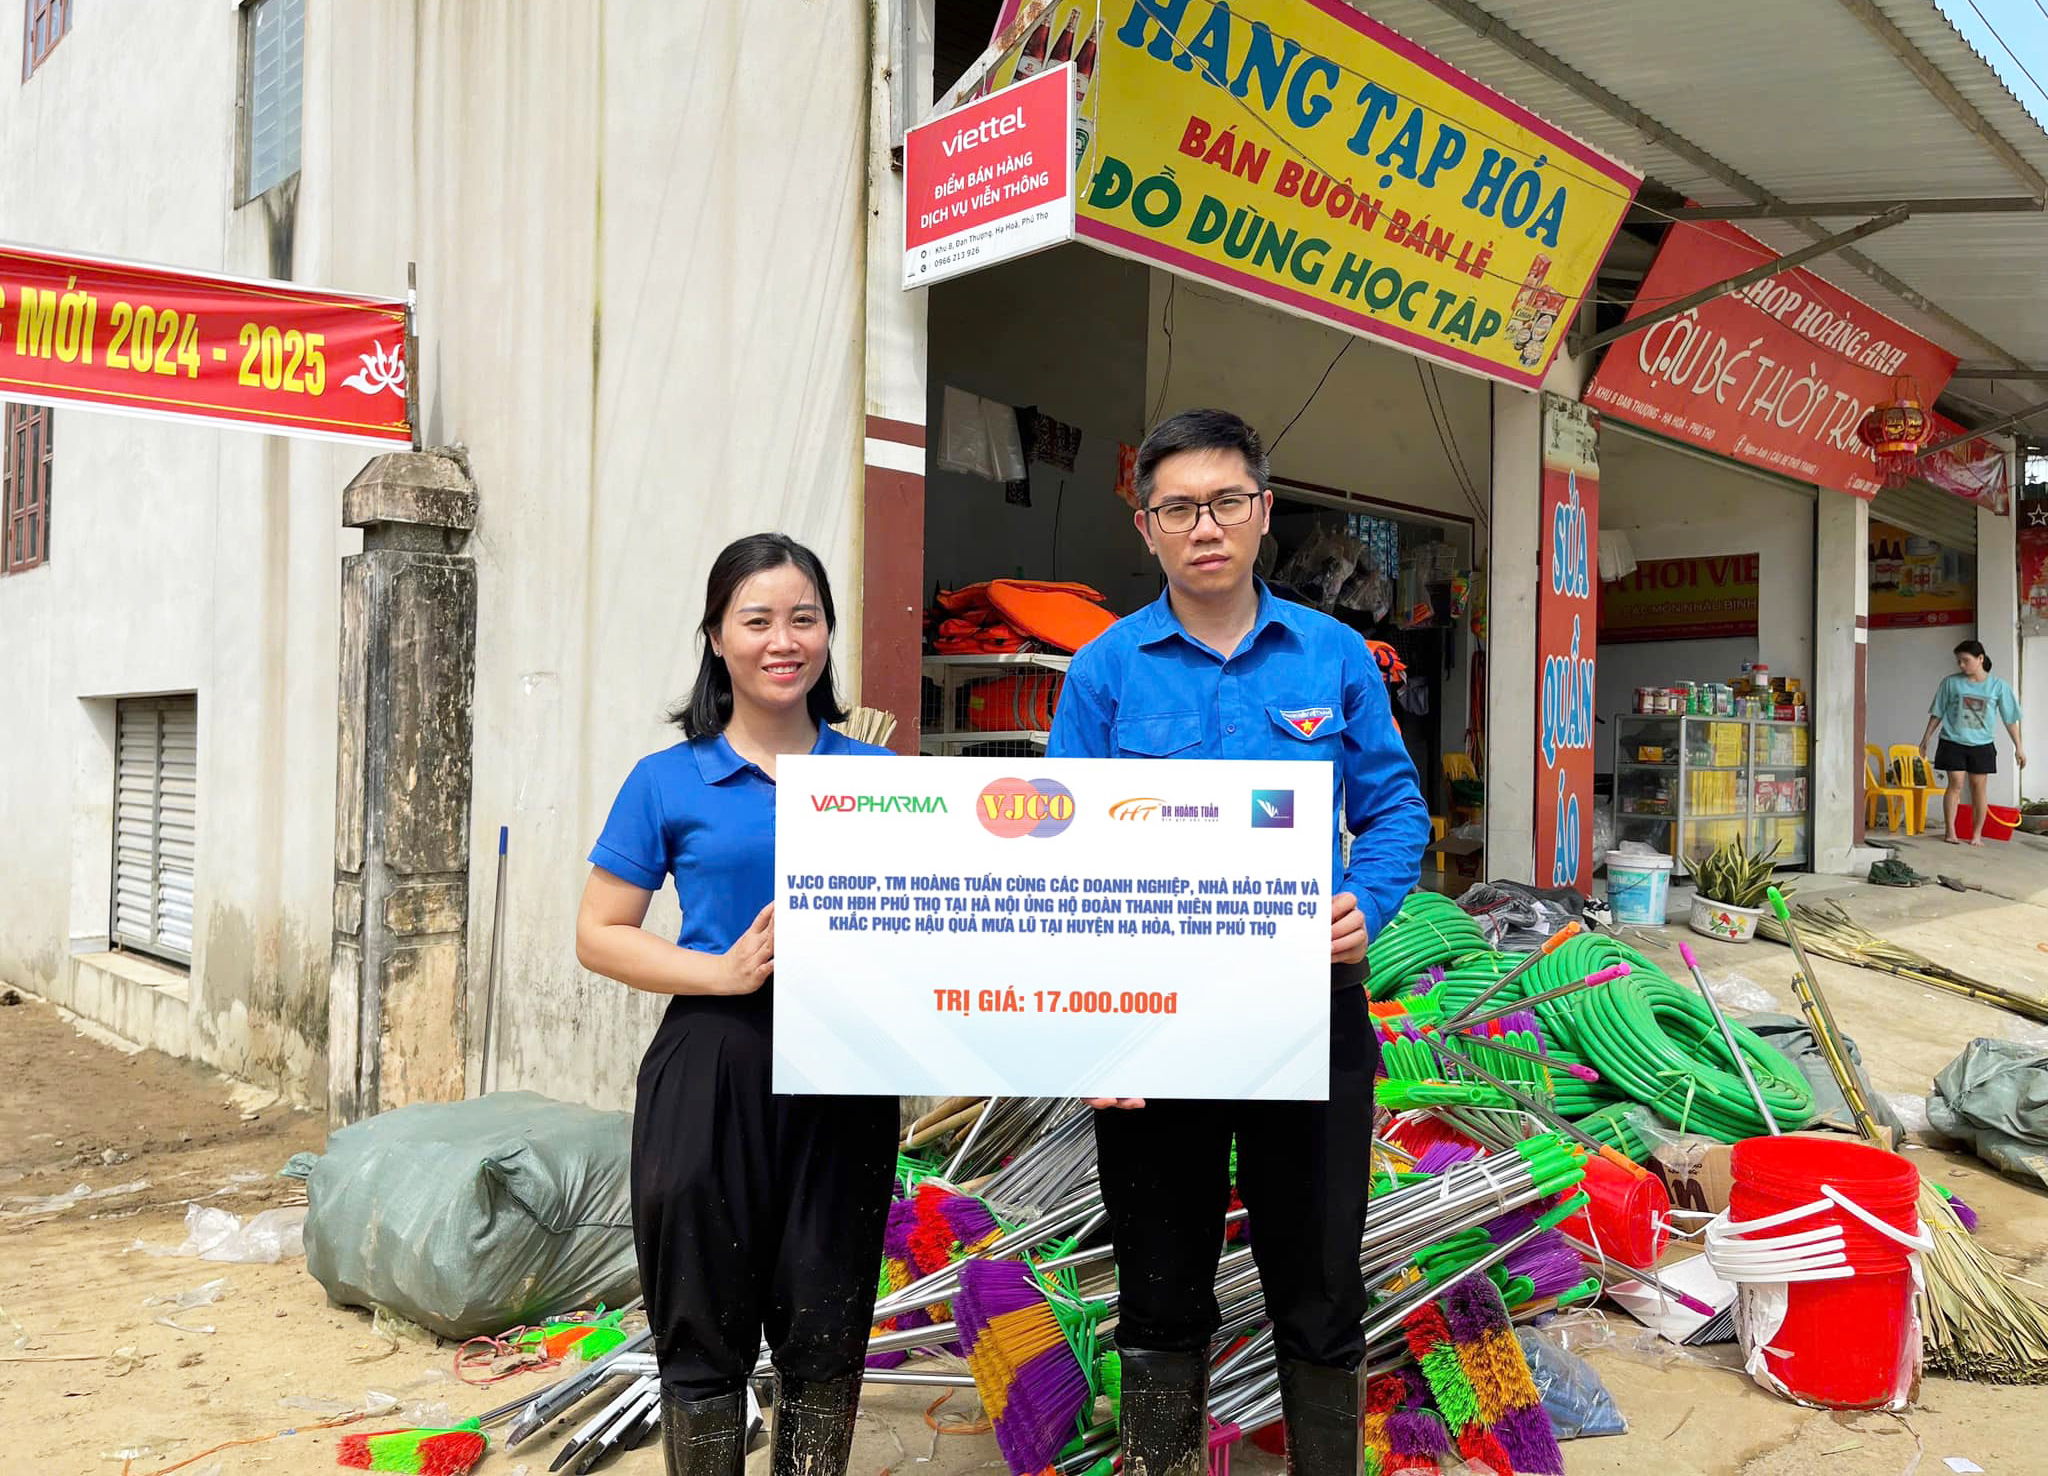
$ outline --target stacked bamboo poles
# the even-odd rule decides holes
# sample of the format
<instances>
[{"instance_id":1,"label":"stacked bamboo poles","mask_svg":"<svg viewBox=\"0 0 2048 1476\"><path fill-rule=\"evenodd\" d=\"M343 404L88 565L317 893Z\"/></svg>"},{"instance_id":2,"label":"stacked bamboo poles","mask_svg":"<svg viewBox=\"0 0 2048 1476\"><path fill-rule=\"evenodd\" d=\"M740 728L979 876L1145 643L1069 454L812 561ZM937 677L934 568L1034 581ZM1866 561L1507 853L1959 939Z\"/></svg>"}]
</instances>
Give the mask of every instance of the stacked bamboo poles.
<instances>
[{"instance_id":1,"label":"stacked bamboo poles","mask_svg":"<svg viewBox=\"0 0 2048 1476\"><path fill-rule=\"evenodd\" d=\"M1917 1209L1935 1244L1922 1260L1923 1286L1919 1299L1927 1363L1938 1372L1971 1381L2024 1384L2048 1383L2048 1311L2024 1295L1969 1235L1940 1191L1922 1177ZM1782 897L1774 887L1767 894L1781 935L1793 948L1799 967L1793 987L1860 1132L1867 1141L1884 1148L1889 1140L1871 1114L1858 1072L1849 1058L1803 945L1804 926L1795 925ZM1835 909L1842 923L1857 933L1863 932ZM1814 909L1801 905L1801 925ZM1919 973L1893 969L1916 979Z\"/></svg>"},{"instance_id":2,"label":"stacked bamboo poles","mask_svg":"<svg viewBox=\"0 0 2048 1476\"><path fill-rule=\"evenodd\" d=\"M2048 1002L1961 974L1862 928L1835 901L1824 899L1817 903L1800 903L1793 909L1804 944L1813 952L1840 961L1884 972L2005 1010L2038 1023L2048 1023ZM1759 923L1760 933L1782 943L1789 940L1788 920L1768 916Z\"/></svg>"},{"instance_id":3,"label":"stacked bamboo poles","mask_svg":"<svg viewBox=\"0 0 2048 1476\"><path fill-rule=\"evenodd\" d=\"M833 725L846 736L856 741L885 747L898 724L896 717L886 711L865 707L854 707L844 721Z\"/></svg>"}]
</instances>

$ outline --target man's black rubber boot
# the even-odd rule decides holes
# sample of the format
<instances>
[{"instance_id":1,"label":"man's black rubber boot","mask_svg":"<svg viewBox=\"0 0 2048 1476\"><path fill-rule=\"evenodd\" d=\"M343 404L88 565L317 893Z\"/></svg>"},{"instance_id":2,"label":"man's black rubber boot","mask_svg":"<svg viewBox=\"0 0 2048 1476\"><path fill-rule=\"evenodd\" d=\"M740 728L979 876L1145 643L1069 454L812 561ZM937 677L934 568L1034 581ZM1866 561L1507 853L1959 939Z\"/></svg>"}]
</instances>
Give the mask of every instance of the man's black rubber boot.
<instances>
[{"instance_id":1,"label":"man's black rubber boot","mask_svg":"<svg viewBox=\"0 0 2048 1476\"><path fill-rule=\"evenodd\" d=\"M1286 1436L1286 1466L1289 1476L1360 1476L1363 1467L1360 1410L1360 1375L1356 1370L1282 1361L1278 1369Z\"/></svg>"},{"instance_id":2,"label":"man's black rubber boot","mask_svg":"<svg viewBox=\"0 0 2048 1476\"><path fill-rule=\"evenodd\" d=\"M1208 1363L1202 1354L1128 1348L1120 1348L1121 1376L1120 1426L1125 1476L1206 1476L1208 1448L1207 1393Z\"/></svg>"},{"instance_id":3,"label":"man's black rubber boot","mask_svg":"<svg viewBox=\"0 0 2048 1476\"><path fill-rule=\"evenodd\" d=\"M744 1393L739 1393L698 1400L685 1399L664 1385L661 1394L661 1420L667 1476L738 1476L743 1471L746 1439Z\"/></svg>"},{"instance_id":4,"label":"man's black rubber boot","mask_svg":"<svg viewBox=\"0 0 2048 1476\"><path fill-rule=\"evenodd\" d=\"M856 1424L861 1380L859 1374L836 1380L815 1383L783 1376L773 1408L772 1441L772 1476L845 1476Z\"/></svg>"}]
</instances>

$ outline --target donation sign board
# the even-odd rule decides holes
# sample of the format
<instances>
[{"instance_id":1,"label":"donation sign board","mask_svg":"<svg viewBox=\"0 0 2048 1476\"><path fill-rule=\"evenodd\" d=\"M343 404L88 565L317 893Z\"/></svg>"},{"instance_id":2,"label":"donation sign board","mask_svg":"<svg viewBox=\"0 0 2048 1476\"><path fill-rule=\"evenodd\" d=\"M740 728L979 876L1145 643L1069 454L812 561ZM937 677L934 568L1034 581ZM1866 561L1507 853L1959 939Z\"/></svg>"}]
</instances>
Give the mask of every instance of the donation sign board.
<instances>
[{"instance_id":1,"label":"donation sign board","mask_svg":"<svg viewBox=\"0 0 2048 1476\"><path fill-rule=\"evenodd\" d=\"M1061 67L1037 74L908 131L904 151L905 211L904 286L924 286L1072 240L1074 232L1073 139L1075 98L1071 68Z\"/></svg>"},{"instance_id":2,"label":"donation sign board","mask_svg":"<svg viewBox=\"0 0 2048 1476\"><path fill-rule=\"evenodd\" d=\"M1328 763L788 756L778 768L774 1089L781 1093L1194 1097L1324 1100L1327 1096L1332 771Z\"/></svg>"},{"instance_id":3,"label":"donation sign board","mask_svg":"<svg viewBox=\"0 0 2048 1476\"><path fill-rule=\"evenodd\" d=\"M1593 755L1598 627L1594 572L1598 532L1597 417L1581 405L1549 394L1544 394L1537 601L1538 731L1535 858L1539 884L1589 892L1592 874Z\"/></svg>"},{"instance_id":4,"label":"donation sign board","mask_svg":"<svg viewBox=\"0 0 2048 1476\"><path fill-rule=\"evenodd\" d=\"M0 246L0 397L173 419L206 421L295 436L411 446L405 358L405 302L307 288L291 281L220 277L111 260Z\"/></svg>"},{"instance_id":5,"label":"donation sign board","mask_svg":"<svg viewBox=\"0 0 2048 1476\"><path fill-rule=\"evenodd\" d=\"M1073 134L1078 173L1077 236L1093 244L1496 380L1538 386L1641 180L1635 173L1476 82L1341 0L1033 0L1009 15L996 40L1006 48L984 82L991 87L1071 59L1079 114Z\"/></svg>"},{"instance_id":6,"label":"donation sign board","mask_svg":"<svg viewBox=\"0 0 2048 1476\"><path fill-rule=\"evenodd\" d=\"M1583 398L1603 412L1746 464L1827 488L1872 498L1881 486L1871 452L1857 437L1857 426L1873 404L1894 398L1895 377L1909 376L1929 407L1954 374L1956 358L1804 268L1795 267L1611 344ZM1779 253L1726 222L1673 224L1638 294L1630 317L1752 269Z\"/></svg>"}]
</instances>

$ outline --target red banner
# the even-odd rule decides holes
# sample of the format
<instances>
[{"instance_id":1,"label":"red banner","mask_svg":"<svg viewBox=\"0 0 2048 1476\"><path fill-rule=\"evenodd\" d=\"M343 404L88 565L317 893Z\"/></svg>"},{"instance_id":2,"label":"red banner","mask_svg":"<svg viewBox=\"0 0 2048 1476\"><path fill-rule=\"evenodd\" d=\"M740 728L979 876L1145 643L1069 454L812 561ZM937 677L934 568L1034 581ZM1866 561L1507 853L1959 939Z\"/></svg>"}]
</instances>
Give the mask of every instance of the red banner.
<instances>
[{"instance_id":1,"label":"red banner","mask_svg":"<svg viewBox=\"0 0 2048 1476\"><path fill-rule=\"evenodd\" d=\"M1543 397L1542 464L1537 602L1537 650L1539 717L1536 787L1535 875L1539 885L1590 890L1592 870L1593 755L1598 627L1595 570L1598 523L1597 417L1583 406L1548 394Z\"/></svg>"},{"instance_id":2,"label":"red banner","mask_svg":"<svg viewBox=\"0 0 2048 1476\"><path fill-rule=\"evenodd\" d=\"M1955 372L1956 358L1806 270L1795 267L1611 344L1583 399L1609 414L1736 460L1798 480L1871 498L1880 488L1870 452L1857 438L1856 427L1872 404L1892 398L1894 376L1910 376L1929 407ZM1776 253L1726 222L1674 224L1639 292L1631 317L1758 266Z\"/></svg>"},{"instance_id":3,"label":"red banner","mask_svg":"<svg viewBox=\"0 0 2048 1476\"><path fill-rule=\"evenodd\" d=\"M2010 489L2006 453L1994 442L1980 437L1921 457L1916 466L1916 475L1931 485L1982 506L2001 516L2010 510ZM1930 409L1936 443L1963 433L1964 428Z\"/></svg>"},{"instance_id":4,"label":"red banner","mask_svg":"<svg viewBox=\"0 0 2048 1476\"><path fill-rule=\"evenodd\" d=\"M167 418L229 424L286 435L410 446L405 348L406 304L309 288L290 282L220 277L94 258L0 246L0 397Z\"/></svg>"},{"instance_id":5,"label":"red banner","mask_svg":"<svg viewBox=\"0 0 2048 1476\"><path fill-rule=\"evenodd\" d=\"M2048 622L2048 500L2022 503L2017 538L2021 614L2031 620Z\"/></svg>"}]
</instances>

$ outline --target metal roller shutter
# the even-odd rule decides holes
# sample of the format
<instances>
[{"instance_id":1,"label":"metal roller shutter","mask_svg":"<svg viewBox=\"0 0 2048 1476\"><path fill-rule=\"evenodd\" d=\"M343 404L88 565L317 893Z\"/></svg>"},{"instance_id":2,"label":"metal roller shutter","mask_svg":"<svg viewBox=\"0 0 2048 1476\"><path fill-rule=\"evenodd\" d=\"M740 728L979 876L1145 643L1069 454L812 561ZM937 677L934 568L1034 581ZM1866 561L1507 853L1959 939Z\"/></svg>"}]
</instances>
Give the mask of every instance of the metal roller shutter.
<instances>
[{"instance_id":1,"label":"metal roller shutter","mask_svg":"<svg viewBox=\"0 0 2048 1476\"><path fill-rule=\"evenodd\" d=\"M192 947L193 889L197 825L197 723L196 696L123 700L117 708L117 736L112 937L120 944L189 963Z\"/></svg>"},{"instance_id":2,"label":"metal roller shutter","mask_svg":"<svg viewBox=\"0 0 2048 1476\"><path fill-rule=\"evenodd\" d=\"M1936 541L1946 550L1976 554L1976 505L1952 494L1914 482L1896 489L1881 490L1872 501L1870 519L1888 523Z\"/></svg>"}]
</instances>

